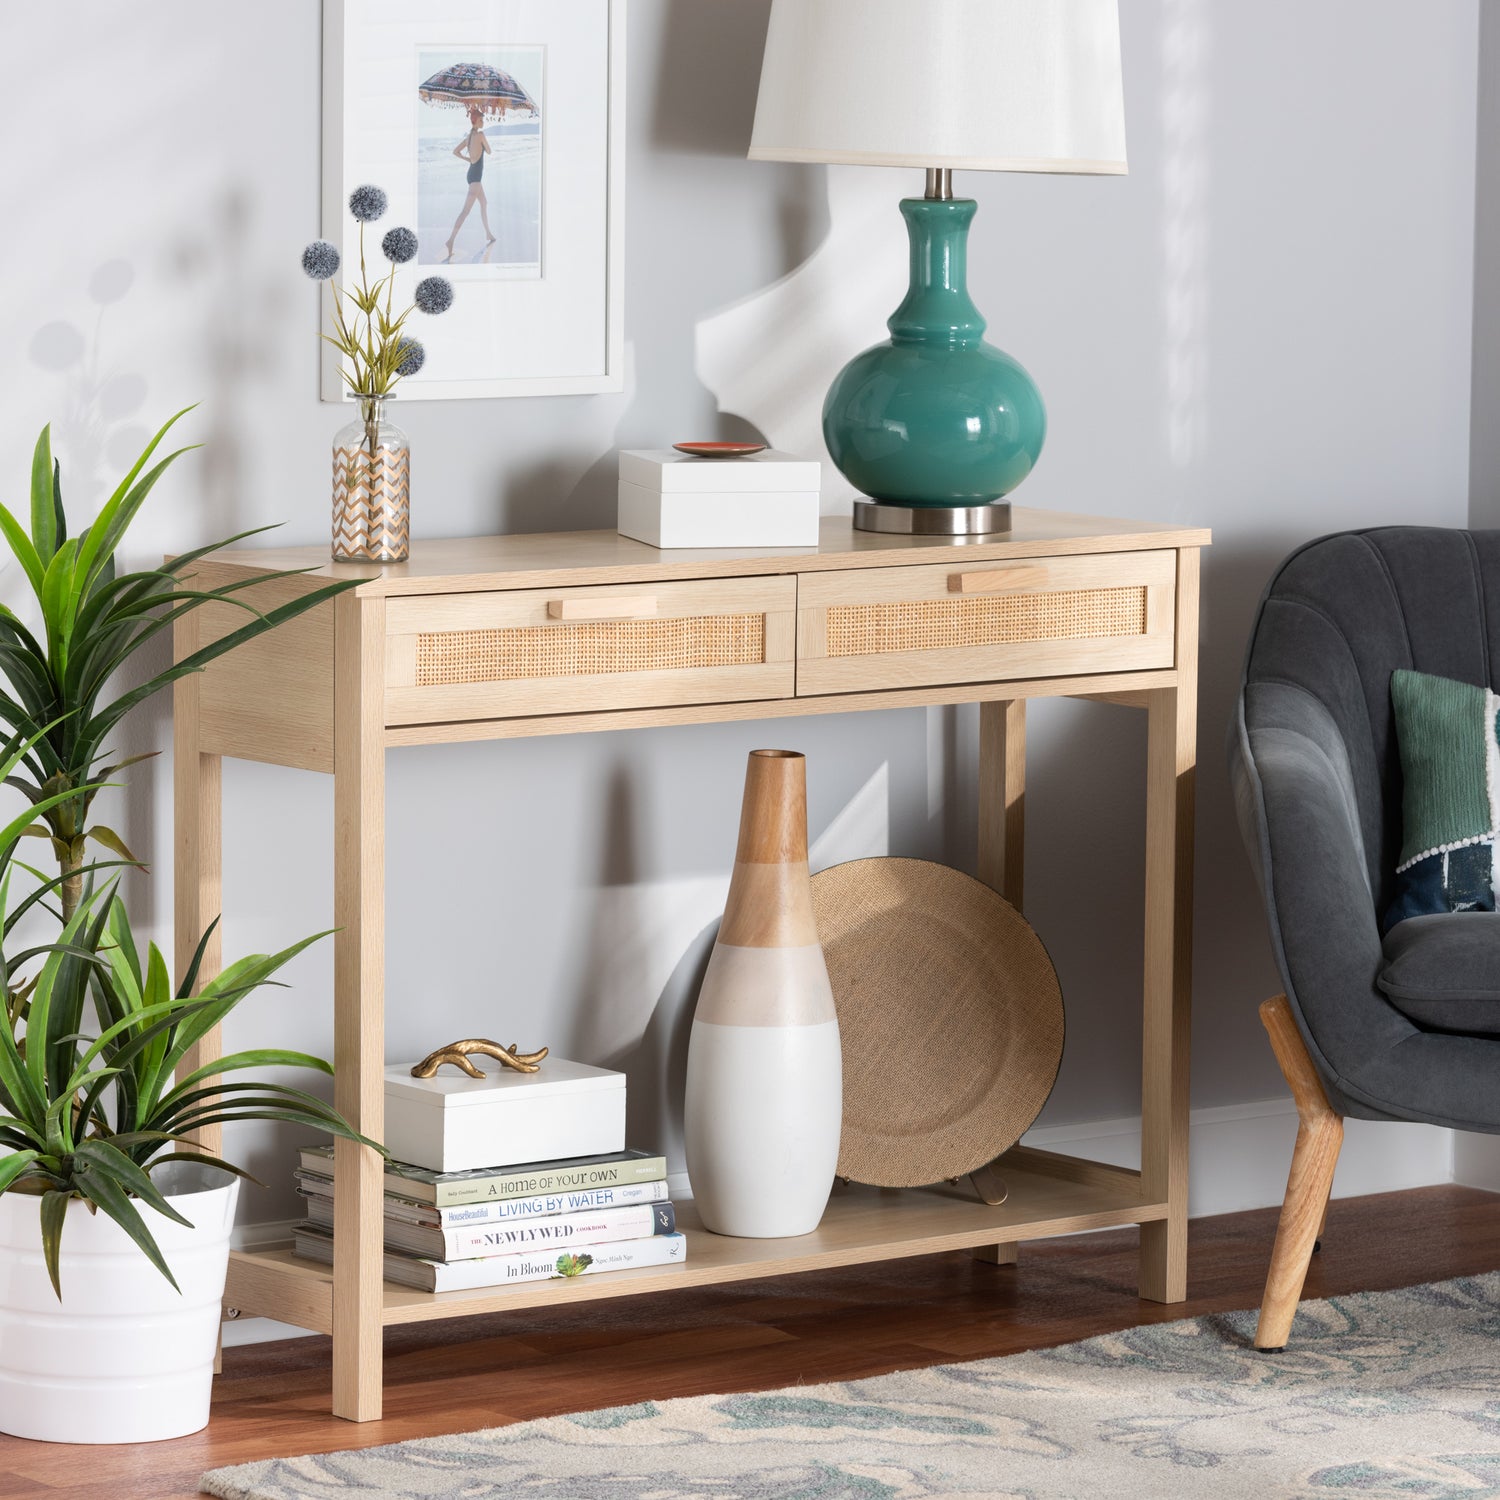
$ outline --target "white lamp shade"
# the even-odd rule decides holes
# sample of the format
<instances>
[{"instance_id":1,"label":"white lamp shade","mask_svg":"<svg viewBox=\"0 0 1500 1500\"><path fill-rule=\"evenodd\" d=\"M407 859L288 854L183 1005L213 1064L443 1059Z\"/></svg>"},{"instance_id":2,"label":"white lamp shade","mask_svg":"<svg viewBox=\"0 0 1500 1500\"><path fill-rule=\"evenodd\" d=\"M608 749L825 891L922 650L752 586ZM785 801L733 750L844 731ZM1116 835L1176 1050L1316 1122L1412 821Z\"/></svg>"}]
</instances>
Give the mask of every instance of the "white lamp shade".
<instances>
[{"instance_id":1,"label":"white lamp shade","mask_svg":"<svg viewBox=\"0 0 1500 1500\"><path fill-rule=\"evenodd\" d=\"M1020 171L1118 174L1127 171L1117 0L773 0L749 155L751 159Z\"/></svg>"}]
</instances>

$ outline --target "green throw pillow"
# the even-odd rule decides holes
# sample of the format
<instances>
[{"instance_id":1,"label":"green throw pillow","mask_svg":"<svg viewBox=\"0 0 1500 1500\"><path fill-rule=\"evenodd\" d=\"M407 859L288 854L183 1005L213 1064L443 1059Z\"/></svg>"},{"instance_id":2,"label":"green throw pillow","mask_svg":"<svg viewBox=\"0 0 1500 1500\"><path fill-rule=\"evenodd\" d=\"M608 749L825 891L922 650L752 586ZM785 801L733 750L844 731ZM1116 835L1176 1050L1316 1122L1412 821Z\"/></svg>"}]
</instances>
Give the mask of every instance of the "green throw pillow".
<instances>
[{"instance_id":1,"label":"green throw pillow","mask_svg":"<svg viewBox=\"0 0 1500 1500\"><path fill-rule=\"evenodd\" d=\"M1392 673L1391 690L1403 781L1402 806L1403 841L1397 868L1397 894L1385 917L1385 929L1410 916L1443 912L1495 910L1495 844L1500 825L1500 699L1489 689L1433 675L1402 669Z\"/></svg>"}]
</instances>

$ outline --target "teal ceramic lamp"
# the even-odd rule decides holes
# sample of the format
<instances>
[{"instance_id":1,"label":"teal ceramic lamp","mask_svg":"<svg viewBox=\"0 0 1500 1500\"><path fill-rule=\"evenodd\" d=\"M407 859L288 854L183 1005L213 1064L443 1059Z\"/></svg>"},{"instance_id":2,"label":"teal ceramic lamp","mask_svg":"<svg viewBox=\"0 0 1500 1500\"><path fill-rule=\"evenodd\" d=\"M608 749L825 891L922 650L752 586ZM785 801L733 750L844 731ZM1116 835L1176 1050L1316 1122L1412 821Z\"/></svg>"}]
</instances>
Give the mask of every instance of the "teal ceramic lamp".
<instances>
[{"instance_id":1,"label":"teal ceramic lamp","mask_svg":"<svg viewBox=\"0 0 1500 1500\"><path fill-rule=\"evenodd\" d=\"M1126 171L1117 0L773 0L749 156L761 160L926 168L926 195L899 203L910 241L910 287L888 322L890 338L856 356L835 378L822 411L825 440L836 467L870 500L855 502L855 525L861 529L945 535L985 534L1009 529L1009 503L1002 499L1027 477L1040 455L1046 431L1046 406L1023 364L984 339L986 324L967 289L967 240L977 203L952 196L953 169L1108 174Z\"/></svg>"}]
</instances>

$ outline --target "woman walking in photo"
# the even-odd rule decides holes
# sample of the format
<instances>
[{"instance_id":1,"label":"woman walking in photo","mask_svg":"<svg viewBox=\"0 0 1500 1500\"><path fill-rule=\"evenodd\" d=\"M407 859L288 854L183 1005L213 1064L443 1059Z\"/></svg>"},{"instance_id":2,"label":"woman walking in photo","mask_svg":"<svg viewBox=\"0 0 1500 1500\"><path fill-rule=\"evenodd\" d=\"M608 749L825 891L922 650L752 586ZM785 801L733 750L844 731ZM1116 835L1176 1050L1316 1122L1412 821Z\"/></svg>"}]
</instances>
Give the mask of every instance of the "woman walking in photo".
<instances>
[{"instance_id":1,"label":"woman walking in photo","mask_svg":"<svg viewBox=\"0 0 1500 1500\"><path fill-rule=\"evenodd\" d=\"M454 148L452 155L469 163L466 179L468 186L466 199L446 243L449 260L454 252L454 241L474 206L478 205L488 244L496 243L487 217L487 200L482 183L485 156L493 151L482 126L484 113L472 104L469 109L470 129L465 139Z\"/></svg>"}]
</instances>

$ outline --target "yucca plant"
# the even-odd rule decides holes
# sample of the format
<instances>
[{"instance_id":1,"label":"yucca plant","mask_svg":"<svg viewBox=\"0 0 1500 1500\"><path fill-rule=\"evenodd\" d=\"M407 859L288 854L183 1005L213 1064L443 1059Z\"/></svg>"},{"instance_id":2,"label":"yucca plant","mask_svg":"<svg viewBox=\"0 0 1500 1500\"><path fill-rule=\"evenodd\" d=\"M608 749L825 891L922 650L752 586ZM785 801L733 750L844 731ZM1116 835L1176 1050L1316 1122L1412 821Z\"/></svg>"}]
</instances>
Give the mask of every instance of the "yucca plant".
<instances>
[{"instance_id":1,"label":"yucca plant","mask_svg":"<svg viewBox=\"0 0 1500 1500\"><path fill-rule=\"evenodd\" d=\"M65 922L78 908L89 839L129 863L139 863L116 831L87 822L97 787L139 756L105 766L107 741L127 712L179 678L243 643L321 604L357 581L338 582L261 613L235 596L243 589L285 572L206 589L193 588L192 568L204 555L271 528L257 528L181 554L160 568L118 574L115 554L144 502L166 469L189 448L176 450L146 469L156 449L185 411L177 413L158 431L91 524L70 537L61 494L60 466L52 456L50 426L43 429L34 451L31 476L29 533L12 512L0 504L0 532L25 573L40 608L42 640L36 637L13 610L0 604L0 674L10 691L0 691L0 721L28 745L17 773L6 779L31 799L42 821L34 833L50 840L62 877L59 892ZM110 698L110 681L135 652L190 611L215 601L243 607L246 623L135 687Z\"/></svg>"},{"instance_id":2,"label":"yucca plant","mask_svg":"<svg viewBox=\"0 0 1500 1500\"><path fill-rule=\"evenodd\" d=\"M0 1157L0 1190L39 1195L42 1250L52 1283L60 1298L60 1244L69 1202L76 1197L116 1222L175 1287L175 1279L138 1206L143 1203L179 1223L188 1224L153 1183L151 1171L166 1162L188 1160L246 1177L250 1174L196 1147L193 1136L207 1126L239 1120L277 1120L306 1125L371 1146L333 1107L303 1090L265 1081L225 1081L229 1075L270 1067L293 1067L331 1075L329 1063L310 1054L282 1049L256 1049L218 1058L176 1080L174 1074L191 1047L297 954L326 933L309 937L275 954L255 954L232 962L193 993L212 926L201 941L182 984L173 992L165 960L153 942L143 965L115 880L96 888L88 871L87 887L57 943L0 962L8 995L25 960L43 960L29 981L24 1025L17 1022L21 1006L7 1005L10 1024L0 1026L0 1141L12 1154ZM0 884L0 913L8 909L9 872ZM2 924L8 937L21 907ZM91 1019L97 1019L97 1035L86 1034Z\"/></svg>"}]
</instances>

